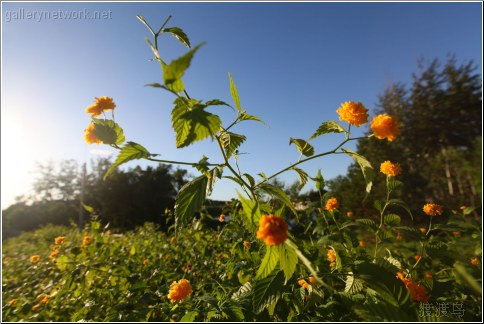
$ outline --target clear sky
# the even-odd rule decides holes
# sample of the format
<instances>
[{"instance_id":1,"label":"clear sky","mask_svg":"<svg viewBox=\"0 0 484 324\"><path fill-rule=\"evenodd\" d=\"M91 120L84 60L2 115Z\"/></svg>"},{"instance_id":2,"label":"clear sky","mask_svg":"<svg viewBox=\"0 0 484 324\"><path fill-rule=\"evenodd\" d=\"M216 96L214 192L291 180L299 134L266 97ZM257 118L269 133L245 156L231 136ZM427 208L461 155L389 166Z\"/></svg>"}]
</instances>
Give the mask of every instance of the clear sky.
<instances>
[{"instance_id":1,"label":"clear sky","mask_svg":"<svg viewBox=\"0 0 484 324\"><path fill-rule=\"evenodd\" d=\"M240 166L243 172L273 174L298 159L299 155L294 146L289 146L289 138L309 138L323 121L338 118L335 110L346 100L360 101L372 111L384 90L393 82L411 83L412 73L417 71L417 59L422 58L428 62L435 58L444 62L449 54L455 54L459 62L474 60L482 73L482 4L476 2L408 3L239 3L2 3L1 188L2 209L10 205L15 197L29 191L35 174L35 162L58 161L73 158L81 163L116 151L104 145L87 145L83 140L83 131L91 119L83 110L92 104L95 96L112 96L116 104L116 120L124 129L127 140L140 143L163 159L196 162L205 154L213 162L222 161L217 146L210 139L177 151L170 121L173 96L165 91L143 85L162 81L159 65L149 61L153 55L143 39L151 35L135 16L142 15L156 30L169 14L173 16L167 27L177 26L185 30L193 46L205 40L207 44L198 51L185 75L184 81L191 96L203 100L220 99L232 104L227 73L231 73L237 86L243 108L267 122L267 126L255 122L242 124L233 131L247 135L248 139L241 147ZM313 160L301 166L313 177L320 168L326 180L345 173L352 160L344 155ZM161 56L169 61L183 54L187 49L166 34L160 41ZM229 180L220 180L210 198L229 199L235 195L235 188ZM338 145L341 136L321 136L311 142L318 154ZM209 110L221 116L226 125L232 121L233 111L220 105ZM292 171L279 178L287 183L295 181L298 176ZM100 19L87 19L95 10L105 15ZM360 135L369 127L364 125L353 134ZM148 165L136 160L126 166ZM197 175L197 171L190 168L190 174ZM314 185L310 181L304 190Z\"/></svg>"}]
</instances>

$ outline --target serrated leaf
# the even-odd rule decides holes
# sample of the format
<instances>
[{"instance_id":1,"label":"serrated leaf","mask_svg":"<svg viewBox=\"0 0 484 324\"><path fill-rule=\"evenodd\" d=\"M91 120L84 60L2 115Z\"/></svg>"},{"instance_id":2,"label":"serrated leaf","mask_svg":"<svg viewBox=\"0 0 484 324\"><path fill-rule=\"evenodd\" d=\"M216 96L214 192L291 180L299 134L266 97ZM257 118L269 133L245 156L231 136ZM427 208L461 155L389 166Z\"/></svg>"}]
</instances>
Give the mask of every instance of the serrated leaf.
<instances>
[{"instance_id":1,"label":"serrated leaf","mask_svg":"<svg viewBox=\"0 0 484 324\"><path fill-rule=\"evenodd\" d=\"M265 124L259 117L252 115L249 114L244 111L242 111L239 116L239 120L243 121L244 120L252 120L257 121L263 124Z\"/></svg>"},{"instance_id":2,"label":"serrated leaf","mask_svg":"<svg viewBox=\"0 0 484 324\"><path fill-rule=\"evenodd\" d=\"M190 218L194 216L195 212L199 211L203 204L206 198L206 194L208 179L207 175L202 175L189 182L182 187L176 197L175 210L175 227L178 231L184 224L186 224Z\"/></svg>"},{"instance_id":3,"label":"serrated leaf","mask_svg":"<svg viewBox=\"0 0 484 324\"><path fill-rule=\"evenodd\" d=\"M386 269L387 270L392 273L397 273L401 268L401 263L397 260L393 258L389 257L384 257L386 258L378 258L373 262L376 264L381 267Z\"/></svg>"},{"instance_id":4,"label":"serrated leaf","mask_svg":"<svg viewBox=\"0 0 484 324\"><path fill-rule=\"evenodd\" d=\"M297 214L297 212L289 197L287 195L283 190L270 184L266 183L259 183L257 187L268 194L277 198L284 204L291 209L291 211L295 214Z\"/></svg>"},{"instance_id":5,"label":"serrated leaf","mask_svg":"<svg viewBox=\"0 0 484 324\"><path fill-rule=\"evenodd\" d=\"M373 205L374 205L375 208L380 212L382 212L383 208L382 202L379 200L375 200Z\"/></svg>"},{"instance_id":6,"label":"serrated leaf","mask_svg":"<svg viewBox=\"0 0 484 324\"><path fill-rule=\"evenodd\" d=\"M309 139L310 140L315 138L321 135L329 133L336 133L345 132L345 129L338 123L334 121L330 120L330 121L323 122L317 130Z\"/></svg>"},{"instance_id":7,"label":"serrated leaf","mask_svg":"<svg viewBox=\"0 0 484 324\"><path fill-rule=\"evenodd\" d=\"M392 205L396 205L402 207L410 216L413 221L413 215L408 206L403 200L399 199L390 199L389 201L388 199L388 204Z\"/></svg>"},{"instance_id":8,"label":"serrated leaf","mask_svg":"<svg viewBox=\"0 0 484 324\"><path fill-rule=\"evenodd\" d=\"M227 158L230 158L232 155L238 148L246 139L246 136L230 132L224 131L223 131L220 136L221 142L226 154Z\"/></svg>"},{"instance_id":9,"label":"serrated leaf","mask_svg":"<svg viewBox=\"0 0 484 324\"><path fill-rule=\"evenodd\" d=\"M210 100L205 103L206 106L210 106L223 105L230 107L231 107L231 106L223 101L222 101L218 99L212 99L214 100Z\"/></svg>"},{"instance_id":10,"label":"serrated leaf","mask_svg":"<svg viewBox=\"0 0 484 324\"><path fill-rule=\"evenodd\" d=\"M92 118L92 122L94 123L94 128L93 132L95 136L105 144L110 145L120 145L124 142L125 138L123 130L119 125L112 120L108 120Z\"/></svg>"},{"instance_id":11,"label":"serrated leaf","mask_svg":"<svg viewBox=\"0 0 484 324\"><path fill-rule=\"evenodd\" d=\"M208 160L208 156L207 158L204 154L201 159L196 164L192 164L193 168L194 167L203 174L208 173L209 168L208 165L209 165Z\"/></svg>"},{"instance_id":12,"label":"serrated leaf","mask_svg":"<svg viewBox=\"0 0 484 324\"><path fill-rule=\"evenodd\" d=\"M238 93L237 89L230 73L228 73L229 77L230 87L230 92L236 108L239 114L239 116L242 110Z\"/></svg>"},{"instance_id":13,"label":"serrated leaf","mask_svg":"<svg viewBox=\"0 0 484 324\"><path fill-rule=\"evenodd\" d=\"M357 218L357 223L366 225L367 226L368 226L374 230L378 229L377 228L376 224L373 220L366 218L359 218L358 220Z\"/></svg>"},{"instance_id":14,"label":"serrated leaf","mask_svg":"<svg viewBox=\"0 0 484 324\"><path fill-rule=\"evenodd\" d=\"M197 315L198 315L198 311L188 311L180 320L180 322L194 322Z\"/></svg>"},{"instance_id":15,"label":"serrated leaf","mask_svg":"<svg viewBox=\"0 0 484 324\"><path fill-rule=\"evenodd\" d=\"M372 183L374 178L374 172L373 168L368 160L364 157L348 149L342 148L342 151L351 156L354 160L360 167L366 183L366 192L365 199L370 192L372 187Z\"/></svg>"},{"instance_id":16,"label":"serrated leaf","mask_svg":"<svg viewBox=\"0 0 484 324\"><path fill-rule=\"evenodd\" d=\"M295 252L291 247L286 244L282 244L278 246L279 251L279 255L280 267L283 271L285 276L286 282L291 278L295 271L298 260L297 254Z\"/></svg>"},{"instance_id":17,"label":"serrated leaf","mask_svg":"<svg viewBox=\"0 0 484 324\"><path fill-rule=\"evenodd\" d=\"M364 287L363 283L364 283L361 279L355 278L355 277L352 272L349 272L349 273L346 280L345 288L345 292L352 294L355 294L361 291Z\"/></svg>"},{"instance_id":18,"label":"serrated leaf","mask_svg":"<svg viewBox=\"0 0 484 324\"><path fill-rule=\"evenodd\" d=\"M167 32L171 34L177 39L184 45L189 48L190 48L190 42L187 35L185 34L183 30L177 27L171 27L169 28L165 28L164 27L163 32Z\"/></svg>"},{"instance_id":19,"label":"serrated leaf","mask_svg":"<svg viewBox=\"0 0 484 324\"><path fill-rule=\"evenodd\" d=\"M268 276L275 268L279 260L279 252L277 247L275 246L267 246L265 255L257 272L255 279L262 279Z\"/></svg>"},{"instance_id":20,"label":"serrated leaf","mask_svg":"<svg viewBox=\"0 0 484 324\"><path fill-rule=\"evenodd\" d=\"M381 230L378 233L378 238L382 241L387 242L391 242L394 237L394 235L389 231L379 229Z\"/></svg>"},{"instance_id":21,"label":"serrated leaf","mask_svg":"<svg viewBox=\"0 0 484 324\"><path fill-rule=\"evenodd\" d=\"M243 223L250 232L254 232L257 230L259 221L261 217L261 212L259 208L259 202L243 198L238 192L238 196L242 206L244 214Z\"/></svg>"},{"instance_id":22,"label":"serrated leaf","mask_svg":"<svg viewBox=\"0 0 484 324\"><path fill-rule=\"evenodd\" d=\"M247 282L239 288L239 290L232 295L231 298L239 301L246 298L251 297L253 293L252 284L249 282Z\"/></svg>"},{"instance_id":23,"label":"serrated leaf","mask_svg":"<svg viewBox=\"0 0 484 324\"><path fill-rule=\"evenodd\" d=\"M384 223L390 226L399 226L401 222L401 217L395 214L388 214L384 216Z\"/></svg>"},{"instance_id":24,"label":"serrated leaf","mask_svg":"<svg viewBox=\"0 0 484 324\"><path fill-rule=\"evenodd\" d=\"M244 321L244 315L242 307L236 304L233 300L229 299L227 299L220 307L221 311L227 315L228 316L228 320L232 322L240 322Z\"/></svg>"},{"instance_id":25,"label":"serrated leaf","mask_svg":"<svg viewBox=\"0 0 484 324\"><path fill-rule=\"evenodd\" d=\"M222 177L223 167L221 166L216 166L207 174L208 178L207 189L207 196L210 196L213 190L214 185L216 181Z\"/></svg>"},{"instance_id":26,"label":"serrated leaf","mask_svg":"<svg viewBox=\"0 0 484 324\"><path fill-rule=\"evenodd\" d=\"M353 309L358 316L361 321L368 322L417 322L417 316L415 311L411 312L407 310L403 310L394 306L388 304L380 303L376 304L366 303L363 305L356 305Z\"/></svg>"},{"instance_id":27,"label":"serrated leaf","mask_svg":"<svg viewBox=\"0 0 484 324\"><path fill-rule=\"evenodd\" d=\"M403 186L403 182L396 180L392 178L387 183L387 188L390 192L391 191L395 190Z\"/></svg>"},{"instance_id":28,"label":"serrated leaf","mask_svg":"<svg viewBox=\"0 0 484 324\"><path fill-rule=\"evenodd\" d=\"M235 182L241 186L244 186L244 183L238 178L231 176L223 176L223 178L227 178L230 179Z\"/></svg>"},{"instance_id":29,"label":"serrated leaf","mask_svg":"<svg viewBox=\"0 0 484 324\"><path fill-rule=\"evenodd\" d=\"M304 186L307 182L309 177L307 173L301 169L296 167L292 167L292 169L298 173L300 179L299 188L300 189L304 187Z\"/></svg>"},{"instance_id":30,"label":"serrated leaf","mask_svg":"<svg viewBox=\"0 0 484 324\"><path fill-rule=\"evenodd\" d=\"M184 85L181 79L183 77L185 70L189 67L194 54L204 43L201 43L189 51L184 55L174 60L168 64L162 64L163 70L163 78L165 86L169 89L175 92L182 92L184 89Z\"/></svg>"},{"instance_id":31,"label":"serrated leaf","mask_svg":"<svg viewBox=\"0 0 484 324\"><path fill-rule=\"evenodd\" d=\"M256 314L258 314L271 305L279 300L282 294L284 287L284 277L283 272L279 270L276 270L271 273L265 278L254 282L253 287L254 294L253 297L253 307Z\"/></svg>"},{"instance_id":32,"label":"serrated leaf","mask_svg":"<svg viewBox=\"0 0 484 324\"><path fill-rule=\"evenodd\" d=\"M139 144L132 142L127 142L127 144L122 147L115 161L109 168L104 176L104 180L120 165L132 160L145 158L153 156L146 148Z\"/></svg>"},{"instance_id":33,"label":"serrated leaf","mask_svg":"<svg viewBox=\"0 0 484 324\"><path fill-rule=\"evenodd\" d=\"M302 139L298 139L290 138L290 143L294 144L299 152L303 155L308 157L314 155L314 149L309 143Z\"/></svg>"},{"instance_id":34,"label":"serrated leaf","mask_svg":"<svg viewBox=\"0 0 484 324\"><path fill-rule=\"evenodd\" d=\"M321 173L321 171L322 170L318 169L318 172L315 178L311 178L316 184L316 189L320 192L322 192L325 186L325 181Z\"/></svg>"}]
</instances>

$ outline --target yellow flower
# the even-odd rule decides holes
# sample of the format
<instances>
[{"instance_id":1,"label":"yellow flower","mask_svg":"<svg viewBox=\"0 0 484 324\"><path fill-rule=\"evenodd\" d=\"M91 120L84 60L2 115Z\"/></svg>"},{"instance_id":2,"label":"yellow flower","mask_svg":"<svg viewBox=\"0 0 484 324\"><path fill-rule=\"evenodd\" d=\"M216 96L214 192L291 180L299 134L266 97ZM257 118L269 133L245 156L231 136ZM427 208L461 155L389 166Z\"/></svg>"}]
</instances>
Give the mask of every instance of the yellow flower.
<instances>
[{"instance_id":1,"label":"yellow flower","mask_svg":"<svg viewBox=\"0 0 484 324\"><path fill-rule=\"evenodd\" d=\"M171 285L169 291L168 298L170 299L171 303L184 301L192 292L192 288L190 282L186 279L182 279L177 282L175 280Z\"/></svg>"},{"instance_id":2,"label":"yellow flower","mask_svg":"<svg viewBox=\"0 0 484 324\"><path fill-rule=\"evenodd\" d=\"M380 166L380 171L385 175L394 177L398 175L401 171L401 169L399 163L393 163L389 161L384 161Z\"/></svg>"},{"instance_id":3,"label":"yellow flower","mask_svg":"<svg viewBox=\"0 0 484 324\"><path fill-rule=\"evenodd\" d=\"M175 243L176 237L172 237L169 242L170 242L171 245L174 241Z\"/></svg>"},{"instance_id":4,"label":"yellow flower","mask_svg":"<svg viewBox=\"0 0 484 324\"><path fill-rule=\"evenodd\" d=\"M422 227L418 229L423 233L421 234L426 234L427 230L426 228Z\"/></svg>"},{"instance_id":5,"label":"yellow flower","mask_svg":"<svg viewBox=\"0 0 484 324\"><path fill-rule=\"evenodd\" d=\"M32 306L31 310L32 308L32 312L33 311L39 310L37 309L40 308L41 305L39 304L35 304L37 305Z\"/></svg>"},{"instance_id":6,"label":"yellow flower","mask_svg":"<svg viewBox=\"0 0 484 324\"><path fill-rule=\"evenodd\" d=\"M334 197L332 197L328 199L326 203L325 209L329 211L332 211L339 208L339 204L338 200Z\"/></svg>"},{"instance_id":7,"label":"yellow flower","mask_svg":"<svg viewBox=\"0 0 484 324\"><path fill-rule=\"evenodd\" d=\"M99 139L99 137L98 139L94 133L94 129L95 127L94 123L91 122L88 127L84 130L84 139L86 143L91 144L99 144L103 142Z\"/></svg>"},{"instance_id":8,"label":"yellow flower","mask_svg":"<svg viewBox=\"0 0 484 324\"><path fill-rule=\"evenodd\" d=\"M57 237L54 240L55 244L60 245L64 242L65 242L66 238L67 237L61 236Z\"/></svg>"},{"instance_id":9,"label":"yellow flower","mask_svg":"<svg viewBox=\"0 0 484 324\"><path fill-rule=\"evenodd\" d=\"M220 223L221 222L225 222L225 215L221 214L219 218Z\"/></svg>"},{"instance_id":10,"label":"yellow flower","mask_svg":"<svg viewBox=\"0 0 484 324\"><path fill-rule=\"evenodd\" d=\"M365 247L365 242L363 241L359 241L359 246L361 247Z\"/></svg>"},{"instance_id":11,"label":"yellow flower","mask_svg":"<svg viewBox=\"0 0 484 324\"><path fill-rule=\"evenodd\" d=\"M476 258L471 258L470 262L471 262L472 265L478 266L479 264L479 260Z\"/></svg>"},{"instance_id":12,"label":"yellow flower","mask_svg":"<svg viewBox=\"0 0 484 324\"><path fill-rule=\"evenodd\" d=\"M373 120L370 127L374 134L378 139L382 139L387 138L388 141L393 141L399 133L399 126L397 123L395 118L390 116L386 114L382 114L376 116Z\"/></svg>"},{"instance_id":13,"label":"yellow flower","mask_svg":"<svg viewBox=\"0 0 484 324\"><path fill-rule=\"evenodd\" d=\"M89 114L93 117L99 116L102 113L108 110L113 110L116 106L112 98L105 96L99 98L95 96L95 103L85 109L85 112Z\"/></svg>"},{"instance_id":14,"label":"yellow flower","mask_svg":"<svg viewBox=\"0 0 484 324\"><path fill-rule=\"evenodd\" d=\"M443 211L443 210L442 206L436 204L430 203L428 203L424 205L423 209L424 213L430 216L433 216L442 215Z\"/></svg>"},{"instance_id":15,"label":"yellow flower","mask_svg":"<svg viewBox=\"0 0 484 324\"><path fill-rule=\"evenodd\" d=\"M30 261L33 263L35 263L39 261L40 260L40 256L38 255L33 255L35 256L31 256Z\"/></svg>"},{"instance_id":16,"label":"yellow flower","mask_svg":"<svg viewBox=\"0 0 484 324\"><path fill-rule=\"evenodd\" d=\"M58 250L54 250L50 255L49 257L52 258L56 258L59 253L59 252Z\"/></svg>"},{"instance_id":17,"label":"yellow flower","mask_svg":"<svg viewBox=\"0 0 484 324\"><path fill-rule=\"evenodd\" d=\"M461 208L459 209L463 210L467 208L467 206L463 205L459 207Z\"/></svg>"},{"instance_id":18,"label":"yellow flower","mask_svg":"<svg viewBox=\"0 0 484 324\"><path fill-rule=\"evenodd\" d=\"M310 285L303 279L299 279L301 280L298 280L298 283L300 286L305 288L308 289Z\"/></svg>"},{"instance_id":19,"label":"yellow flower","mask_svg":"<svg viewBox=\"0 0 484 324\"><path fill-rule=\"evenodd\" d=\"M368 111L361 102L356 103L352 101L350 101L342 104L340 108L335 111L340 115L339 119L347 122L351 125L354 125L358 127L367 122L368 120Z\"/></svg>"},{"instance_id":20,"label":"yellow flower","mask_svg":"<svg viewBox=\"0 0 484 324\"><path fill-rule=\"evenodd\" d=\"M88 245L92 242L93 238L91 236L87 235L86 235L83 237L82 246Z\"/></svg>"},{"instance_id":21,"label":"yellow flower","mask_svg":"<svg viewBox=\"0 0 484 324\"><path fill-rule=\"evenodd\" d=\"M248 249L249 247L250 249L251 243L248 241L244 241L243 243L244 247Z\"/></svg>"},{"instance_id":22,"label":"yellow flower","mask_svg":"<svg viewBox=\"0 0 484 324\"><path fill-rule=\"evenodd\" d=\"M327 255L327 259L331 262L330 263L331 268L334 268L336 265L336 254L334 250L332 249L328 249Z\"/></svg>"},{"instance_id":23,"label":"yellow flower","mask_svg":"<svg viewBox=\"0 0 484 324\"><path fill-rule=\"evenodd\" d=\"M309 280L312 285L315 285L317 283L316 279L312 276L309 276Z\"/></svg>"},{"instance_id":24,"label":"yellow flower","mask_svg":"<svg viewBox=\"0 0 484 324\"><path fill-rule=\"evenodd\" d=\"M15 306L17 303L17 299L13 299L7 304L10 306Z\"/></svg>"},{"instance_id":25,"label":"yellow flower","mask_svg":"<svg viewBox=\"0 0 484 324\"><path fill-rule=\"evenodd\" d=\"M287 238L288 225L287 224L282 217L271 215L263 215L259 222L259 228L257 232L257 238L265 241L266 245L271 246L276 246L282 244Z\"/></svg>"},{"instance_id":26,"label":"yellow flower","mask_svg":"<svg viewBox=\"0 0 484 324\"><path fill-rule=\"evenodd\" d=\"M149 262L148 259L144 259L143 261L143 265L146 266L147 266Z\"/></svg>"}]
</instances>

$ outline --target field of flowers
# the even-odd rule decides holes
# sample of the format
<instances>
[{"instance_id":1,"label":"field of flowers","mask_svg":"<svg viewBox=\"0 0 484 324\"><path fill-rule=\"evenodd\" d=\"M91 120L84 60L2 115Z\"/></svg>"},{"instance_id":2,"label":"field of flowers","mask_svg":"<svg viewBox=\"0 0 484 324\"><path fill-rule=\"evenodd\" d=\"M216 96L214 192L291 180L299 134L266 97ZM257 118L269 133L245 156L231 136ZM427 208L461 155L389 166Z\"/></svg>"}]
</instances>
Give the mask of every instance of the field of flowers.
<instances>
[{"instance_id":1,"label":"field of flowers","mask_svg":"<svg viewBox=\"0 0 484 324\"><path fill-rule=\"evenodd\" d=\"M163 72L163 81L149 86L165 90L175 97L171 116L178 149L210 137L219 147L223 163L211 163L205 155L199 162L169 162L193 165L201 174L182 187L178 193L174 210L167 210L165 218L167 226L148 224L131 232L116 233L96 219L91 206L84 207L94 215L92 221L83 229L50 226L6 240L2 245L2 321L352 321L482 321L482 226L472 206L451 207L430 201L414 212L396 194L405 184L398 179L402 172L398 161L382 161L376 170L365 157L344 147L350 141L359 139L351 136L351 127L358 127L370 121L368 111L361 102L344 102L336 111L340 121L324 121L309 139L290 138L290 142L300 153L300 159L272 176L260 173L256 176L241 172L237 163L238 148L246 139L245 135L234 133L232 128L240 123L262 121L242 108L235 83L229 73L230 92L234 102L235 119L225 127L219 116L208 111L211 106L229 104L217 99L202 101L190 97L181 78L201 44L192 48L186 34L178 27L165 28L169 18L156 33L140 15L139 20L151 31L154 41L146 40ZM386 195L373 201L373 213L365 216L346 211L332 192L325 192L325 182L320 172L312 178L300 167L304 162L331 154L346 154L361 168L367 188L354 188L370 193L375 172L381 172L386 178ZM108 145L120 151L105 177L109 176L116 167L131 160L144 159L166 163L140 144L126 141L123 130L114 120L114 98L100 96L86 110L92 121L85 130L85 142ZM303 210L297 210L285 192L270 182L286 171L297 172L302 188L311 178L321 198ZM240 188L239 195L224 207L220 216L200 213L218 178L233 180ZM371 140L391 142L398 138L401 127L396 117L380 113L370 122ZM191 50L178 59L166 64L159 55L157 38L170 33ZM343 140L328 152L317 153L310 140L329 133L341 134ZM416 212L427 220L424 227L414 224ZM216 228L208 226L207 219L217 222Z\"/></svg>"}]
</instances>

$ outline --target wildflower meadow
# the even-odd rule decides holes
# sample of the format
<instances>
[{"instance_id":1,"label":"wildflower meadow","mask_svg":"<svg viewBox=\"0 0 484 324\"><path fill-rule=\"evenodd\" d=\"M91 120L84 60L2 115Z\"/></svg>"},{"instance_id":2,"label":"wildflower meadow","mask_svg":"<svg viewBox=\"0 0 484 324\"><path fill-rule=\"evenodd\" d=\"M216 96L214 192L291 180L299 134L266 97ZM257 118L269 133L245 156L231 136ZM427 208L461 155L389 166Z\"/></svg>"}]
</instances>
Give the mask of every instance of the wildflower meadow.
<instances>
[{"instance_id":1,"label":"wildflower meadow","mask_svg":"<svg viewBox=\"0 0 484 324\"><path fill-rule=\"evenodd\" d=\"M323 121L308 139L290 137L290 149L299 151L300 158L274 174L249 174L238 168L239 150L250 134L243 134L245 123L267 123L244 107L244 99L236 87L237 76L228 74L227 82L233 102L228 103L215 98L193 98L182 80L197 52L203 50L204 43L192 45L187 34L179 27L168 27L170 16L156 29L139 15L138 20L146 26L150 36L146 41L162 73L162 80L148 85L173 97L171 120L177 148L185 148L199 141L209 140L219 148L219 157L203 156L199 161L170 161L162 159L140 143L130 142L114 115L123 115L123 107L116 105L116 98L95 96L93 104L84 110L91 120L84 130L84 140L90 144L108 145L120 151L103 177L109 178L115 169L127 162L140 159L159 162L194 166L200 173L178 191L174 208L166 210L164 218L173 225L161 232L160 226L150 223L129 232L116 233L100 220L98 212L92 206L83 205L92 218L81 232L76 227L48 226L4 241L2 260L2 321L154 321L158 322L227 321L233 322L252 321L396 321L400 322L437 321L482 321L482 223L472 215L480 206L462 206L458 209L452 208L433 198L416 211L396 195L406 185L400 178L405 171L398 160L382 160L379 165L372 165L366 157L348 148L348 143L359 140L351 131L357 127L368 127L370 133L364 136L368 141L385 142L391 146L399 137L403 126L398 117L385 113L372 116L363 103L353 101L349 92L347 101L334 108L334 119ZM373 214L369 215L347 210L339 197L326 189L326 182L321 173L309 174L304 170L305 162L338 154L344 155L358 166L365 184L352 190L362 191L373 207ZM319 195L318 203L301 210L272 180L286 172L297 173L301 186L311 182ZM232 180L238 187L238 196L225 204L220 215L207 215L203 204L221 178ZM167 63L159 52L158 38L173 36L187 49L185 54ZM331 150L321 152L311 141L329 134L340 136ZM386 177L385 194L377 199L369 197L376 174ZM227 122L212 111L215 105L233 111L233 119ZM203 222L204 217L211 219L217 226L209 227ZM425 226L415 223L416 216L425 218Z\"/></svg>"}]
</instances>

